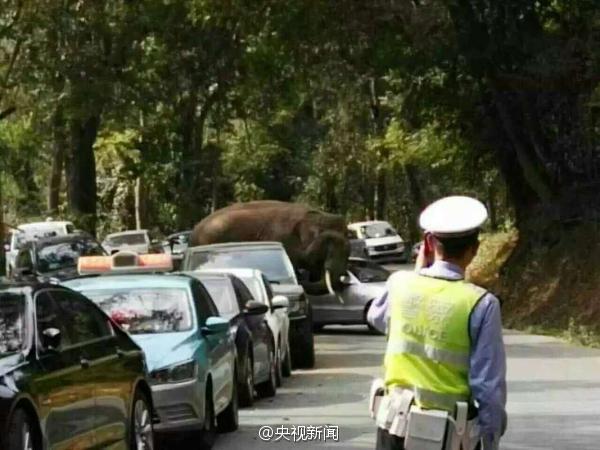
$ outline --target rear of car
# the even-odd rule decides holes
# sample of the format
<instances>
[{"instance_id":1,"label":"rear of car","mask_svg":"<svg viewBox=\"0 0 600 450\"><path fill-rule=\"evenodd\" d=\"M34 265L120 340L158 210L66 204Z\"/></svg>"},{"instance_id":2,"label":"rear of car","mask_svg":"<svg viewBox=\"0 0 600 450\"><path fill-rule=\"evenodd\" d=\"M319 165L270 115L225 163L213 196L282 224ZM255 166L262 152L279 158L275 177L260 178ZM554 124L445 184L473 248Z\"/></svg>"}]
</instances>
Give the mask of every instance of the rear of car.
<instances>
[{"instance_id":1,"label":"rear of car","mask_svg":"<svg viewBox=\"0 0 600 450\"><path fill-rule=\"evenodd\" d=\"M312 328L312 314L310 305L302 287L298 282L291 262L282 244L277 242L243 242L235 243L217 244L187 248L181 270L188 271L223 269L243 269L247 268L259 270L267 279L272 287L274 294L280 294L288 298L289 304L288 314L290 322L289 338L293 365L302 368L310 368L314 366L314 340Z\"/></svg>"},{"instance_id":2,"label":"rear of car","mask_svg":"<svg viewBox=\"0 0 600 450\"><path fill-rule=\"evenodd\" d=\"M19 251L16 260L13 274L14 278L19 279L30 277L40 280L61 279L71 278L77 275L77 264L80 256L101 256L106 254L101 245L91 236L84 233L76 233L63 236L43 239L26 243Z\"/></svg>"},{"instance_id":3,"label":"rear of car","mask_svg":"<svg viewBox=\"0 0 600 450\"><path fill-rule=\"evenodd\" d=\"M348 225L348 231L353 239L363 240L365 247L364 252L364 256L378 262L405 262L407 258L405 244L403 240L395 229L387 221L367 221L355 223Z\"/></svg>"},{"instance_id":4,"label":"rear of car","mask_svg":"<svg viewBox=\"0 0 600 450\"><path fill-rule=\"evenodd\" d=\"M122 251L132 251L141 254L151 253L152 247L152 242L147 230L130 230L128 231L120 232L107 235L102 243L107 253L112 254Z\"/></svg>"},{"instance_id":5,"label":"rear of car","mask_svg":"<svg viewBox=\"0 0 600 450\"><path fill-rule=\"evenodd\" d=\"M117 266L113 271L122 273L83 277L68 281L66 285L83 293L98 305L134 339L145 352L153 398L158 418L155 428L162 432L185 431L201 431L207 434L211 432L212 417L217 417L223 431L231 431L237 427L237 397L235 391L235 346L229 332L229 323L218 316L218 311L203 285L193 277L152 273L126 274L127 266ZM118 254L107 259L128 259L136 254ZM152 262L168 255L148 255ZM144 270L142 257L140 256L139 269ZM97 260L90 259L91 264L97 264Z\"/></svg>"}]
</instances>

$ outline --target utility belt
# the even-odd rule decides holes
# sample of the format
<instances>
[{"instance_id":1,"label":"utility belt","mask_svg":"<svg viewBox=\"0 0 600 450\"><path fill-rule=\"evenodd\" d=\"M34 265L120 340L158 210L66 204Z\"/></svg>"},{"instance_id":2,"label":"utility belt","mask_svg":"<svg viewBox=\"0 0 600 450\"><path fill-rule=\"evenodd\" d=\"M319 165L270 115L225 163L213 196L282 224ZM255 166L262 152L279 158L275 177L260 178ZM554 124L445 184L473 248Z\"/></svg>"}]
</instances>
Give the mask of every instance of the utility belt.
<instances>
[{"instance_id":1,"label":"utility belt","mask_svg":"<svg viewBox=\"0 0 600 450\"><path fill-rule=\"evenodd\" d=\"M404 439L404 450L474 450L480 441L480 435L477 417L469 414L469 404L465 402L457 402L454 416L447 411L430 409L426 410L414 405L415 393L412 389L394 388L386 394L385 384L382 379L376 379L371 386L370 403L370 412L378 427L386 430L390 434Z\"/></svg>"}]
</instances>

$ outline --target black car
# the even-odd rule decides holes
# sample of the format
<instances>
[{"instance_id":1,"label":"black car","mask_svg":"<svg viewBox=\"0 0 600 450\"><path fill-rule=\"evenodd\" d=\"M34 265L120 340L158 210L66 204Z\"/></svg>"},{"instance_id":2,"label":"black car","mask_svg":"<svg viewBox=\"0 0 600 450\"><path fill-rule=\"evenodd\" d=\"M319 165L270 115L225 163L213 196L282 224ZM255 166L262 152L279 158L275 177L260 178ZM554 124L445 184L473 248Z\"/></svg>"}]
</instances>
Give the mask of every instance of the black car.
<instances>
[{"instance_id":1,"label":"black car","mask_svg":"<svg viewBox=\"0 0 600 450\"><path fill-rule=\"evenodd\" d=\"M140 348L91 301L70 289L51 284L0 284L0 448L8 450L59 448L95 448L116 447L134 449L152 449L153 439L151 393L147 382L144 355Z\"/></svg>"},{"instance_id":2,"label":"black car","mask_svg":"<svg viewBox=\"0 0 600 450\"><path fill-rule=\"evenodd\" d=\"M79 256L97 256L106 255L106 251L93 237L85 233L77 233L57 237L45 238L25 243L20 249L16 257L13 277L18 280L24 280L35 279L45 281L53 279L63 280L77 276L77 264Z\"/></svg>"},{"instance_id":3,"label":"black car","mask_svg":"<svg viewBox=\"0 0 600 450\"><path fill-rule=\"evenodd\" d=\"M221 316L230 321L232 331L235 335L235 342L237 350L238 382L238 398L241 406L252 406L255 387L261 397L267 397L275 395L277 382L271 355L275 354L273 337L267 324L264 316L268 311L268 306L261 302L256 301L244 283L238 278L230 274L205 274L191 273L199 278L208 291L215 303Z\"/></svg>"}]
</instances>

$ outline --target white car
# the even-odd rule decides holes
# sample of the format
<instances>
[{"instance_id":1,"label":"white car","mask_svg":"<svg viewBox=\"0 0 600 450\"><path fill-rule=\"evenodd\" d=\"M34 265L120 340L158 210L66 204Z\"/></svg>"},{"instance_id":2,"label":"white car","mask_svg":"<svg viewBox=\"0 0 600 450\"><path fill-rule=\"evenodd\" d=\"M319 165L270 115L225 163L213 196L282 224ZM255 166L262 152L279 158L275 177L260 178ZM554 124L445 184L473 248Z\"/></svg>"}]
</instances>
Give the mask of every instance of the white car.
<instances>
[{"instance_id":1,"label":"white car","mask_svg":"<svg viewBox=\"0 0 600 450\"><path fill-rule=\"evenodd\" d=\"M14 271L16 257L22 245L26 242L44 238L67 235L75 232L75 228L72 222L68 221L55 221L50 220L43 222L26 223L17 226L16 229L11 230L7 246L5 249L6 255L6 274L10 278Z\"/></svg>"},{"instance_id":2,"label":"white car","mask_svg":"<svg viewBox=\"0 0 600 450\"><path fill-rule=\"evenodd\" d=\"M269 311L265 314L265 318L270 329L276 341L276 349L277 385L281 385L282 376L289 376L291 373L291 357L289 345L289 319L287 309L289 306L289 302L288 298L282 295L274 295L269 281L259 270L251 269L225 268L227 269L203 270L198 273L230 273L243 281L250 291L255 299L269 306Z\"/></svg>"},{"instance_id":3,"label":"white car","mask_svg":"<svg viewBox=\"0 0 600 450\"><path fill-rule=\"evenodd\" d=\"M365 253L364 257L378 262L407 261L404 241L395 229L387 221L366 221L364 222L359 222L348 225L349 238L356 239L364 241L365 247Z\"/></svg>"},{"instance_id":4,"label":"white car","mask_svg":"<svg viewBox=\"0 0 600 450\"><path fill-rule=\"evenodd\" d=\"M113 254L123 250L135 252L139 254L162 252L162 247L159 252L155 245L152 241L147 230L141 229L139 230L131 230L114 233L107 235L102 243L102 245L108 254Z\"/></svg>"}]
</instances>

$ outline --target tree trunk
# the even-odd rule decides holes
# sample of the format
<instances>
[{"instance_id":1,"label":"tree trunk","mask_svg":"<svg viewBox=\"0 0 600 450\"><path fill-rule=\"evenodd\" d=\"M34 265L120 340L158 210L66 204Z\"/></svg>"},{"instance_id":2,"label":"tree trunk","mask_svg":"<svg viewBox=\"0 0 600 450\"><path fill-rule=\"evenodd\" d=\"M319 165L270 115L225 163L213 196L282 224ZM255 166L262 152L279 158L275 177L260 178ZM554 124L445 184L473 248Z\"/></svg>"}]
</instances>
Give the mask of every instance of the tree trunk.
<instances>
[{"instance_id":1,"label":"tree trunk","mask_svg":"<svg viewBox=\"0 0 600 450\"><path fill-rule=\"evenodd\" d=\"M64 122L60 111L56 111L53 123L53 151L48 189L47 207L49 214L54 215L58 213L62 180L62 175L64 166L65 152L68 145Z\"/></svg>"},{"instance_id":2,"label":"tree trunk","mask_svg":"<svg viewBox=\"0 0 600 450\"><path fill-rule=\"evenodd\" d=\"M95 159L93 147L96 139L100 124L100 115L93 115L84 120L78 119L71 120L70 125L71 142L68 167L68 174L67 178L68 188L69 209L76 217L79 226L89 232L95 234L96 220L96 203L97 199L96 170Z\"/></svg>"},{"instance_id":3,"label":"tree trunk","mask_svg":"<svg viewBox=\"0 0 600 450\"><path fill-rule=\"evenodd\" d=\"M137 177L135 181L134 193L135 213L135 224L137 231L144 228L143 218L142 203L142 186L141 177Z\"/></svg>"},{"instance_id":4,"label":"tree trunk","mask_svg":"<svg viewBox=\"0 0 600 450\"><path fill-rule=\"evenodd\" d=\"M417 169L411 164L404 164L404 170L409 190L411 201L412 216L417 217L426 206L426 202L417 175ZM421 231L417 225L416 221L412 220L408 222L411 242L418 242L421 238Z\"/></svg>"}]
</instances>

